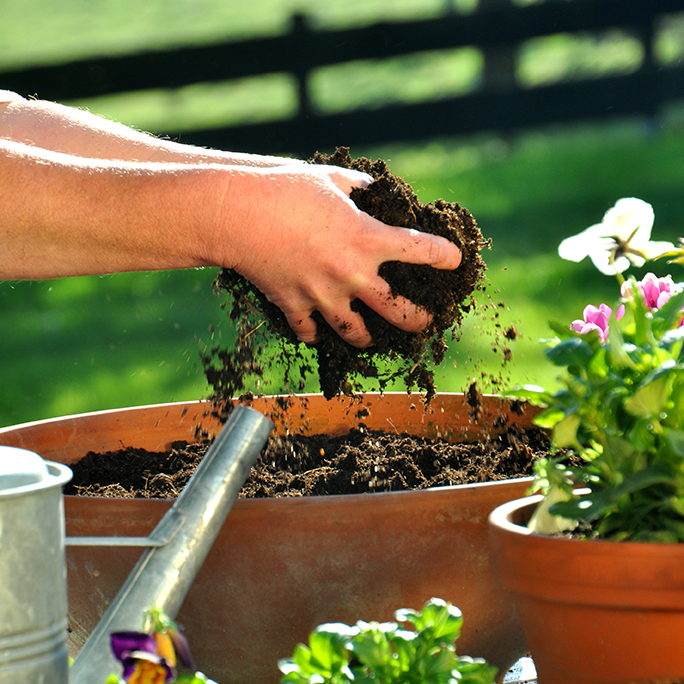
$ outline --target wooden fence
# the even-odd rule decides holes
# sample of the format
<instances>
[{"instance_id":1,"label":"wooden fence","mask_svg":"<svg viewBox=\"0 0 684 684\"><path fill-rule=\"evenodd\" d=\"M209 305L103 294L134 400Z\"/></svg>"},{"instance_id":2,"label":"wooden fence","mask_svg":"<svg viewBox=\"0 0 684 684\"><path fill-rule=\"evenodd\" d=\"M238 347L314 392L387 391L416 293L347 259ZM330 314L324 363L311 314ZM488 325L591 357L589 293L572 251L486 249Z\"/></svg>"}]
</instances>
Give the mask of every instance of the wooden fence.
<instances>
[{"instance_id":1,"label":"wooden fence","mask_svg":"<svg viewBox=\"0 0 684 684\"><path fill-rule=\"evenodd\" d=\"M340 145L352 146L463 135L485 130L511 131L553 123L631 115L656 116L666 102L684 98L684 66L657 66L653 54L654 36L660 16L684 11L684 0L552 0L520 7L507 0L481 0L480 9L469 15L447 10L443 16L419 21L382 23L344 30L313 30L302 16L294 16L290 31L282 35L203 46L90 59L64 64L22 69L0 73L0 87L59 101L156 88L176 88L194 83L222 81L282 72L292 74L298 83L299 105L297 115L281 120L182 133L182 141L240 151L306 154ZM317 68L358 60L379 60L431 50L476 46L486 55L515 55L516 47L531 39L561 33L602 32L618 28L639 39L645 56L639 68L631 73L569 81L531 88L522 87L512 76L503 81L484 77L481 88L463 95L412 104L400 104L322 115L312 107L308 89L309 75Z\"/></svg>"}]
</instances>

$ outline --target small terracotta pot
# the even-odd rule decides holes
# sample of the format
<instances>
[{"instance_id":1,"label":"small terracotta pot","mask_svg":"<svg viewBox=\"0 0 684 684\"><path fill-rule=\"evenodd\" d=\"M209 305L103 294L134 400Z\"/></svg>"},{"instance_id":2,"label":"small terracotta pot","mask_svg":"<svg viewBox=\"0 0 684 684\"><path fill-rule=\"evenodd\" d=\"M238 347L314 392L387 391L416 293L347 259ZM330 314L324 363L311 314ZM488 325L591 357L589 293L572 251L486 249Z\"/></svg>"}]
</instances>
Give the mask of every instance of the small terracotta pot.
<instances>
[{"instance_id":1,"label":"small terracotta pot","mask_svg":"<svg viewBox=\"0 0 684 684\"><path fill-rule=\"evenodd\" d=\"M490 516L490 540L496 572L503 586L513 594L536 668L539 684L665 684L684 680L684 544L674 545L564 539L531 533L525 526L541 496L534 496L512 501L497 508Z\"/></svg>"},{"instance_id":2,"label":"small terracotta pot","mask_svg":"<svg viewBox=\"0 0 684 684\"><path fill-rule=\"evenodd\" d=\"M485 657L504 673L527 649L511 597L498 586L491 567L487 535L487 515L498 505L525 493L531 478L415 491L320 497L237 500L177 617L188 633L195 658L205 673L223 684L271 684L280 681L277 659L288 656L318 623L392 619L394 610L401 607L419 608L433 595L451 601L464 612L464 629L458 644L459 653ZM439 395L426 413L420 398L398 393L366 395L361 405L345 399L326 401L320 395L309 396L276 419L276 429L343 434L360 420L368 427L433 437L441 436L455 442L495 436L501 428L500 413L510 422L529 427L536 412L530 407L523 416L512 412L506 400L484 396L481 415L474 421L462 394ZM0 430L0 443L27 448L53 461L71 464L92 450L100 452L131 446L164 451L174 440L194 441L197 423L214 435L221 427L208 414L207 403L191 402L109 411L44 421ZM130 572L141 551L132 548L69 547L67 553L72 655L77 652ZM65 499L67 535L147 535L173 502L166 500L69 497ZM253 407L267 413L274 407L273 397L254 400Z\"/></svg>"}]
</instances>

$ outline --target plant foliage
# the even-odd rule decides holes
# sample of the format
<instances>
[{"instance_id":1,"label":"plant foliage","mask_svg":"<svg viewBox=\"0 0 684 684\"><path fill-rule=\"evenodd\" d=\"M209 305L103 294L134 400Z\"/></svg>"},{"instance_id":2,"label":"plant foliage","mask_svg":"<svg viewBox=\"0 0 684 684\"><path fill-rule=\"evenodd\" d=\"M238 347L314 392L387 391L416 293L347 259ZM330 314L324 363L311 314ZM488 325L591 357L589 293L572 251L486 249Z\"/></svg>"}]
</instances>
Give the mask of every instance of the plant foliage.
<instances>
[{"instance_id":1,"label":"plant foliage","mask_svg":"<svg viewBox=\"0 0 684 684\"><path fill-rule=\"evenodd\" d=\"M574 449L581 458L582 467L568 467L558 455L537 463L537 487L547 495L530 522L531 529L546 533L573 527L580 521L589 523L598 538L654 542L684 542L684 329L683 323L684 287L673 282L670 276L659 278L650 272L640 281L620 276L634 253L643 264L645 249L635 250L633 237L644 226L627 211L641 200L621 200L623 212L614 225L600 224L589 229L599 233L596 249L609 252L599 263L617 264L616 255L627 263L615 271L621 286L621 298L613 321L610 306L586 306L583 319L570 325L552 324L557 336L546 351L547 360L563 371L561 388L553 394L536 387L525 387L514 393L546 407L537 423L552 430L553 446ZM642 242L661 255L681 259L684 252L664 243L650 243L650 224ZM576 236L563 242L571 245ZM623 230L622 236L610 232Z\"/></svg>"},{"instance_id":2,"label":"plant foliage","mask_svg":"<svg viewBox=\"0 0 684 684\"><path fill-rule=\"evenodd\" d=\"M282 673L281 684L409 684L493 684L497 670L481 659L456 655L455 642L460 634L463 621L461 613L456 607L440 599L432 598L420 611L401 609L395 612L395 622L380 623L359 621L353 626L337 623L319 625L310 635L308 645L298 644L291 658L281 660L278 665Z\"/></svg>"}]
</instances>

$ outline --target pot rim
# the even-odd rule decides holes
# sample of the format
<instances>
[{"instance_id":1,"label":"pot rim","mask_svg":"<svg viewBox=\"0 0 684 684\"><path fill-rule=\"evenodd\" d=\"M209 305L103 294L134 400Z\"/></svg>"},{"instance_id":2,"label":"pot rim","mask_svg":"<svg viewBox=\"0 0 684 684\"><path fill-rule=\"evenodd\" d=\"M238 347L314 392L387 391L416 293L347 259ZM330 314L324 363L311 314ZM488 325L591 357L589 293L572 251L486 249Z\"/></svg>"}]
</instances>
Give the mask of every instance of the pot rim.
<instances>
[{"instance_id":1,"label":"pot rim","mask_svg":"<svg viewBox=\"0 0 684 684\"><path fill-rule=\"evenodd\" d=\"M510 591L522 595L534 596L543 600L598 606L626 606L665 610L684 610L684 577L681 570L684 564L684 544L576 539L533 532L511 520L515 515L533 507L543 496L535 495L506 502L492 511L489 516L490 545L500 582Z\"/></svg>"},{"instance_id":2,"label":"pot rim","mask_svg":"<svg viewBox=\"0 0 684 684\"><path fill-rule=\"evenodd\" d=\"M489 524L494 527L499 528L513 534L528 536L536 536L545 538L554 539L548 535L533 532L526 527L513 522L512 517L519 511L526 508L536 506L544 497L540 494L536 495L530 495L509 501L499 506L492 511L489 516ZM533 480L534 476L529 479Z\"/></svg>"},{"instance_id":3,"label":"pot rim","mask_svg":"<svg viewBox=\"0 0 684 684\"><path fill-rule=\"evenodd\" d=\"M87 418L95 416L115 414L124 411L142 409L169 408L188 406L195 406L199 408L208 408L212 405L210 399L191 399L171 402L160 402L149 404L141 404L62 415L46 418L0 427L0 438L3 433L33 426L38 424L43 425L71 419ZM388 391L384 392L365 392L354 396L340 395L328 401L345 400L352 401L357 398L361 399L365 397L378 398L399 396L417 400L422 402L423 394L410 395L404 391ZM297 400L303 400L323 397L322 393L312 393L290 394L254 395L254 401L259 402L265 400L280 398L291 398ZM497 399L503 402L515 403L515 399L501 394L483 393L480 395L484 399ZM458 396L463 398L467 395L463 392L438 392L435 399ZM253 404L249 400L246 404Z\"/></svg>"},{"instance_id":4,"label":"pot rim","mask_svg":"<svg viewBox=\"0 0 684 684\"><path fill-rule=\"evenodd\" d=\"M212 405L208 399L194 400L115 408L51 418L0 428L0 442L31 449L48 459L69 465L90 450L107 451L119 447L121 443L103 444L98 436L103 423L111 429L124 424L135 432L139 447L154 451L164 449L174 440L182 438L177 430L167 439L165 431L169 425L182 425L182 433L192 440L198 421L202 421L210 435L221 430L218 421L211 413ZM468 409L467 396L461 392L441 392L423 414L422 397L397 391L383 393L370 392L348 397L338 397L336 401L322 402L323 395L319 393L291 395L296 403L311 401L316 410L334 429L338 429L345 417L357 407L369 407L377 419L386 421L387 407L398 400L412 416L412 425L426 425L439 436L440 415L450 411ZM494 394L482 394L483 417L479 421L467 418L454 424L454 434L459 435L472 432L471 437L478 438L475 433L492 427L489 418L494 406L501 406L516 423L530 427L537 409L530 404L517 419L514 399ZM489 486L515 483L518 487L510 496L519 496L532 484L532 476L429 488L448 496L450 491L480 491ZM249 404L262 411L280 397L289 398L290 395L262 395ZM413 495L426 490L378 492L378 494ZM320 497L329 500L333 497L354 497L357 502L359 494L339 494ZM319 424L306 429L325 429L322 419L318 419ZM297 406L291 412L296 422L299 411ZM37 442L44 439L42 451ZM81 424L77 431L73 426L77 422ZM375 430L372 420L368 425Z\"/></svg>"}]
</instances>

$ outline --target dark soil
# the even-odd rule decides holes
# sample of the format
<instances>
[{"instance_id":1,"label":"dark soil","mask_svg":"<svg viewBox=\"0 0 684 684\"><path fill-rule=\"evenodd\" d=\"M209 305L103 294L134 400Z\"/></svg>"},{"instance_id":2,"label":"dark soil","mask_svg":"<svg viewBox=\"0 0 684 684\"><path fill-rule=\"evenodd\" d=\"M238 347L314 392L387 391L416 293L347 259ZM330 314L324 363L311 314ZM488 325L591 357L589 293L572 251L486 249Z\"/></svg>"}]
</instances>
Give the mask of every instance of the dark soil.
<instances>
[{"instance_id":1,"label":"dark soil","mask_svg":"<svg viewBox=\"0 0 684 684\"><path fill-rule=\"evenodd\" d=\"M333 438L323 435L293 437L285 441L272 440L251 471L239 496L249 498L364 493L414 489L507 479L532 475L532 462L548 453L549 444L545 433L537 429L521 430L512 426L504 435L492 441L470 444L450 444L442 440L434 440L367 430L359 428L342 437ZM196 444L177 443L170 452L150 452L130 448L116 452L100 454L91 453L72 466L73 478L64 493L86 496L169 498L178 496L208 448L208 442Z\"/></svg>"},{"instance_id":2,"label":"dark soil","mask_svg":"<svg viewBox=\"0 0 684 684\"><path fill-rule=\"evenodd\" d=\"M390 173L384 161L350 157L348 149L340 148L331 156L316 154L310 162L328 164L364 171L376 179L369 187L353 189L351 198L359 208L387 224L427 232L445 237L458 245L462 253L462 264L454 271L440 271L429 266L392 262L382 264L378 273L389 283L393 296L403 296L430 312L433 321L420 333L404 332L393 326L358 299L352 302L352 309L360 312L375 344L366 350L352 347L314 311L320 341L312 346L299 343L281 311L267 300L260 291L235 271L223 269L215 280L218 291L229 295L229 315L239 331L237 341L229 350L214 346L202 359L218 415L224 420L231 404L227 400L243 393L253 381L263 377L265 368L271 365L266 357L285 364L285 382L292 392L302 391L307 376L317 371L321 391L327 398L360 391L360 380L371 378L377 383L375 390L382 391L396 378L403 378L408 389L423 389L428 403L435 392L432 368L443 361L447 347L447 335L458 339L462 317L473 308L472 294L482 286L486 268L479 252L488 245L471 214L458 204L440 200L432 204L422 204L408 184ZM272 352L273 340L278 340L279 348Z\"/></svg>"}]
</instances>

